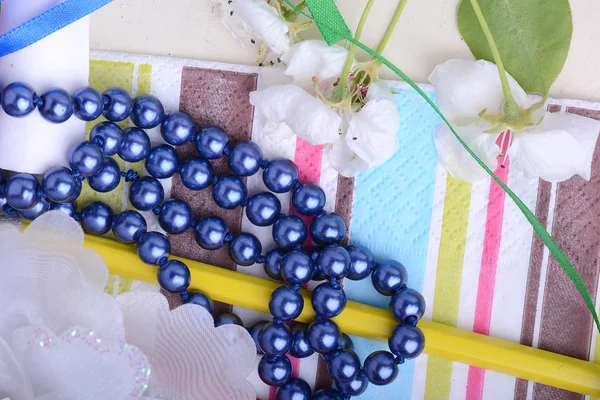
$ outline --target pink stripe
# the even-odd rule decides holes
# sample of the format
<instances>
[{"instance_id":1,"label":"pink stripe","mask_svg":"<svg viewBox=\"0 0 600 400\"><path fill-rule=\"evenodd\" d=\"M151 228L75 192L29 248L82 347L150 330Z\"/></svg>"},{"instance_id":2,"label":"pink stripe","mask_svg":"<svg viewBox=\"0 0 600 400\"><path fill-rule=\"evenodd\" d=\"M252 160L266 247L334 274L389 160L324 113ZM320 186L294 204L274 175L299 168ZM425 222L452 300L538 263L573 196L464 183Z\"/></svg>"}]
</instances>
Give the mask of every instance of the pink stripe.
<instances>
[{"instance_id":1,"label":"pink stripe","mask_svg":"<svg viewBox=\"0 0 600 400\"><path fill-rule=\"evenodd\" d=\"M299 174L299 181L303 183L319 183L320 181L322 162L323 146L313 146L297 136L296 148L294 158L294 162L298 168ZM295 358L288 355L292 365L292 377L298 377L300 366L300 359ZM289 214L298 216L303 220L307 227L309 227L313 217L304 216L297 213L290 202L290 207ZM277 387L271 387L269 391L269 400L276 400ZM310 232L304 244L305 249L312 246L312 242Z\"/></svg>"},{"instance_id":2,"label":"pink stripe","mask_svg":"<svg viewBox=\"0 0 600 400\"><path fill-rule=\"evenodd\" d=\"M489 335L497 267L500 245L505 198L505 193L495 181L491 179L488 204L482 257L476 303L473 331L482 334ZM468 374L466 394L466 400L481 400L483 393L485 370L470 366ZM509 167L509 160L505 157L498 157L498 166L495 171L496 175L506 184ZM513 135L508 131L498 136L497 144L505 155Z\"/></svg>"}]
</instances>

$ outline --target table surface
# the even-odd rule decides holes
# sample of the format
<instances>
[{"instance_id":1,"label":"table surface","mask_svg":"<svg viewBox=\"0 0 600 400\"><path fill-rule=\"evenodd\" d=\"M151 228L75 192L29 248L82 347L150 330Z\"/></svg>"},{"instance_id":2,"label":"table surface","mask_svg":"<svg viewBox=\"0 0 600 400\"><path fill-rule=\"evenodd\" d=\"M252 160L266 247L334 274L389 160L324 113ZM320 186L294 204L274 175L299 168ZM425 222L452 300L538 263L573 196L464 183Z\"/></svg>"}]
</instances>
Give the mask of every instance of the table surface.
<instances>
[{"instance_id":1,"label":"table surface","mask_svg":"<svg viewBox=\"0 0 600 400\"><path fill-rule=\"evenodd\" d=\"M254 64L257 54L245 48L221 25L218 12L208 0L116 0L91 16L91 49L178 57L246 64ZM427 82L427 77L435 66L451 58L470 59L472 55L459 34L456 25L456 10L459 0L414 0L409 2L387 49L385 55L417 82ZM552 88L550 95L556 98L571 98L594 101L600 101L600 79L596 78L597 66L600 62L600 53L597 49L600 42L600 24L595 20L600 14L600 2L593 0L571 0L574 23L573 39L568 59L562 72ZM399 0L379 0L375 4L370 15L362 38L365 43L375 47L382 35ZM355 28L366 0L339 0L338 4L349 26ZM390 71L383 71L382 76L386 78L394 78ZM309 36L318 37L318 33L312 32Z\"/></svg>"}]
</instances>

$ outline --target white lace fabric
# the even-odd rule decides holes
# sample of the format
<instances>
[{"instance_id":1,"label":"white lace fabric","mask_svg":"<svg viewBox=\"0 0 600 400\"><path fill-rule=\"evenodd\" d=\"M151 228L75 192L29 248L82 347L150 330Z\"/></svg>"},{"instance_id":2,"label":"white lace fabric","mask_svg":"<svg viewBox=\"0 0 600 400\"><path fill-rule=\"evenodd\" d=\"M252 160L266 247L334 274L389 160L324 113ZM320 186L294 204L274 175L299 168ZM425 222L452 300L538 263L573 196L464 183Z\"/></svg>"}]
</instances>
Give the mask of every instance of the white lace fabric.
<instances>
[{"instance_id":1,"label":"white lace fabric","mask_svg":"<svg viewBox=\"0 0 600 400\"><path fill-rule=\"evenodd\" d=\"M137 291L123 294L115 298L103 292L108 278L108 270L103 260L96 252L82 247L84 235L75 221L60 212L49 212L35 221L22 233L17 225L0 221L0 399L23 400L104 400L108 399L203 400L255 400L254 388L246 379L254 364L255 356L254 343L244 328L230 325L214 328L212 317L201 306L185 305L170 312L166 299L160 293Z\"/></svg>"}]
</instances>

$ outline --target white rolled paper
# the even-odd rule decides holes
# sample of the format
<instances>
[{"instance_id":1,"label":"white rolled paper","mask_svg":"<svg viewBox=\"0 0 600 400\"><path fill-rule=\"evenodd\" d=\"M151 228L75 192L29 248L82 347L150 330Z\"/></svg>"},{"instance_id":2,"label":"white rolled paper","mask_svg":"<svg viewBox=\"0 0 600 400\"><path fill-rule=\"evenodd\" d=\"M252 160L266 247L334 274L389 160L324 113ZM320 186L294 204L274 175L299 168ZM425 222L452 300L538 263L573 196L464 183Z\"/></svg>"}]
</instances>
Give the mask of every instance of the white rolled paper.
<instances>
[{"instance_id":1,"label":"white rolled paper","mask_svg":"<svg viewBox=\"0 0 600 400\"><path fill-rule=\"evenodd\" d=\"M71 93L77 89L88 84L89 66L89 18L85 17L24 49L0 58L0 87L5 87L8 83L19 81L32 86L39 95L52 88L61 88ZM55 166L68 165L67 152L72 145L83 140L85 135L85 123L73 117L63 124L53 124L43 119L36 110L25 118L12 118L0 109L0 169L40 174ZM34 17L61 3L63 0L3 0L0 18L0 34L5 33Z\"/></svg>"}]
</instances>

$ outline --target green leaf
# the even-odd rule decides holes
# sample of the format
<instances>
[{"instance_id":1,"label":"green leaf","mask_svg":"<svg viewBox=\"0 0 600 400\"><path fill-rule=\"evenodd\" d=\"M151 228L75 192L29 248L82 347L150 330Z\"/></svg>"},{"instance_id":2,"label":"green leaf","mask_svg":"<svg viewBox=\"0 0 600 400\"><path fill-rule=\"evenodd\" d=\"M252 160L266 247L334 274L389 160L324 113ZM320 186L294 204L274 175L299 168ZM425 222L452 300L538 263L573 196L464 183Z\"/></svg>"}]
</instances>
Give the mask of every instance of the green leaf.
<instances>
[{"instance_id":1,"label":"green leaf","mask_svg":"<svg viewBox=\"0 0 600 400\"><path fill-rule=\"evenodd\" d=\"M505 68L527 92L547 96L550 88L563 68L569 49L573 30L571 9L568 0L477 0L480 6L498 47ZM494 61L487 42L472 7L470 0L462 0L458 9L458 25L460 32L475 58Z\"/></svg>"}]
</instances>

